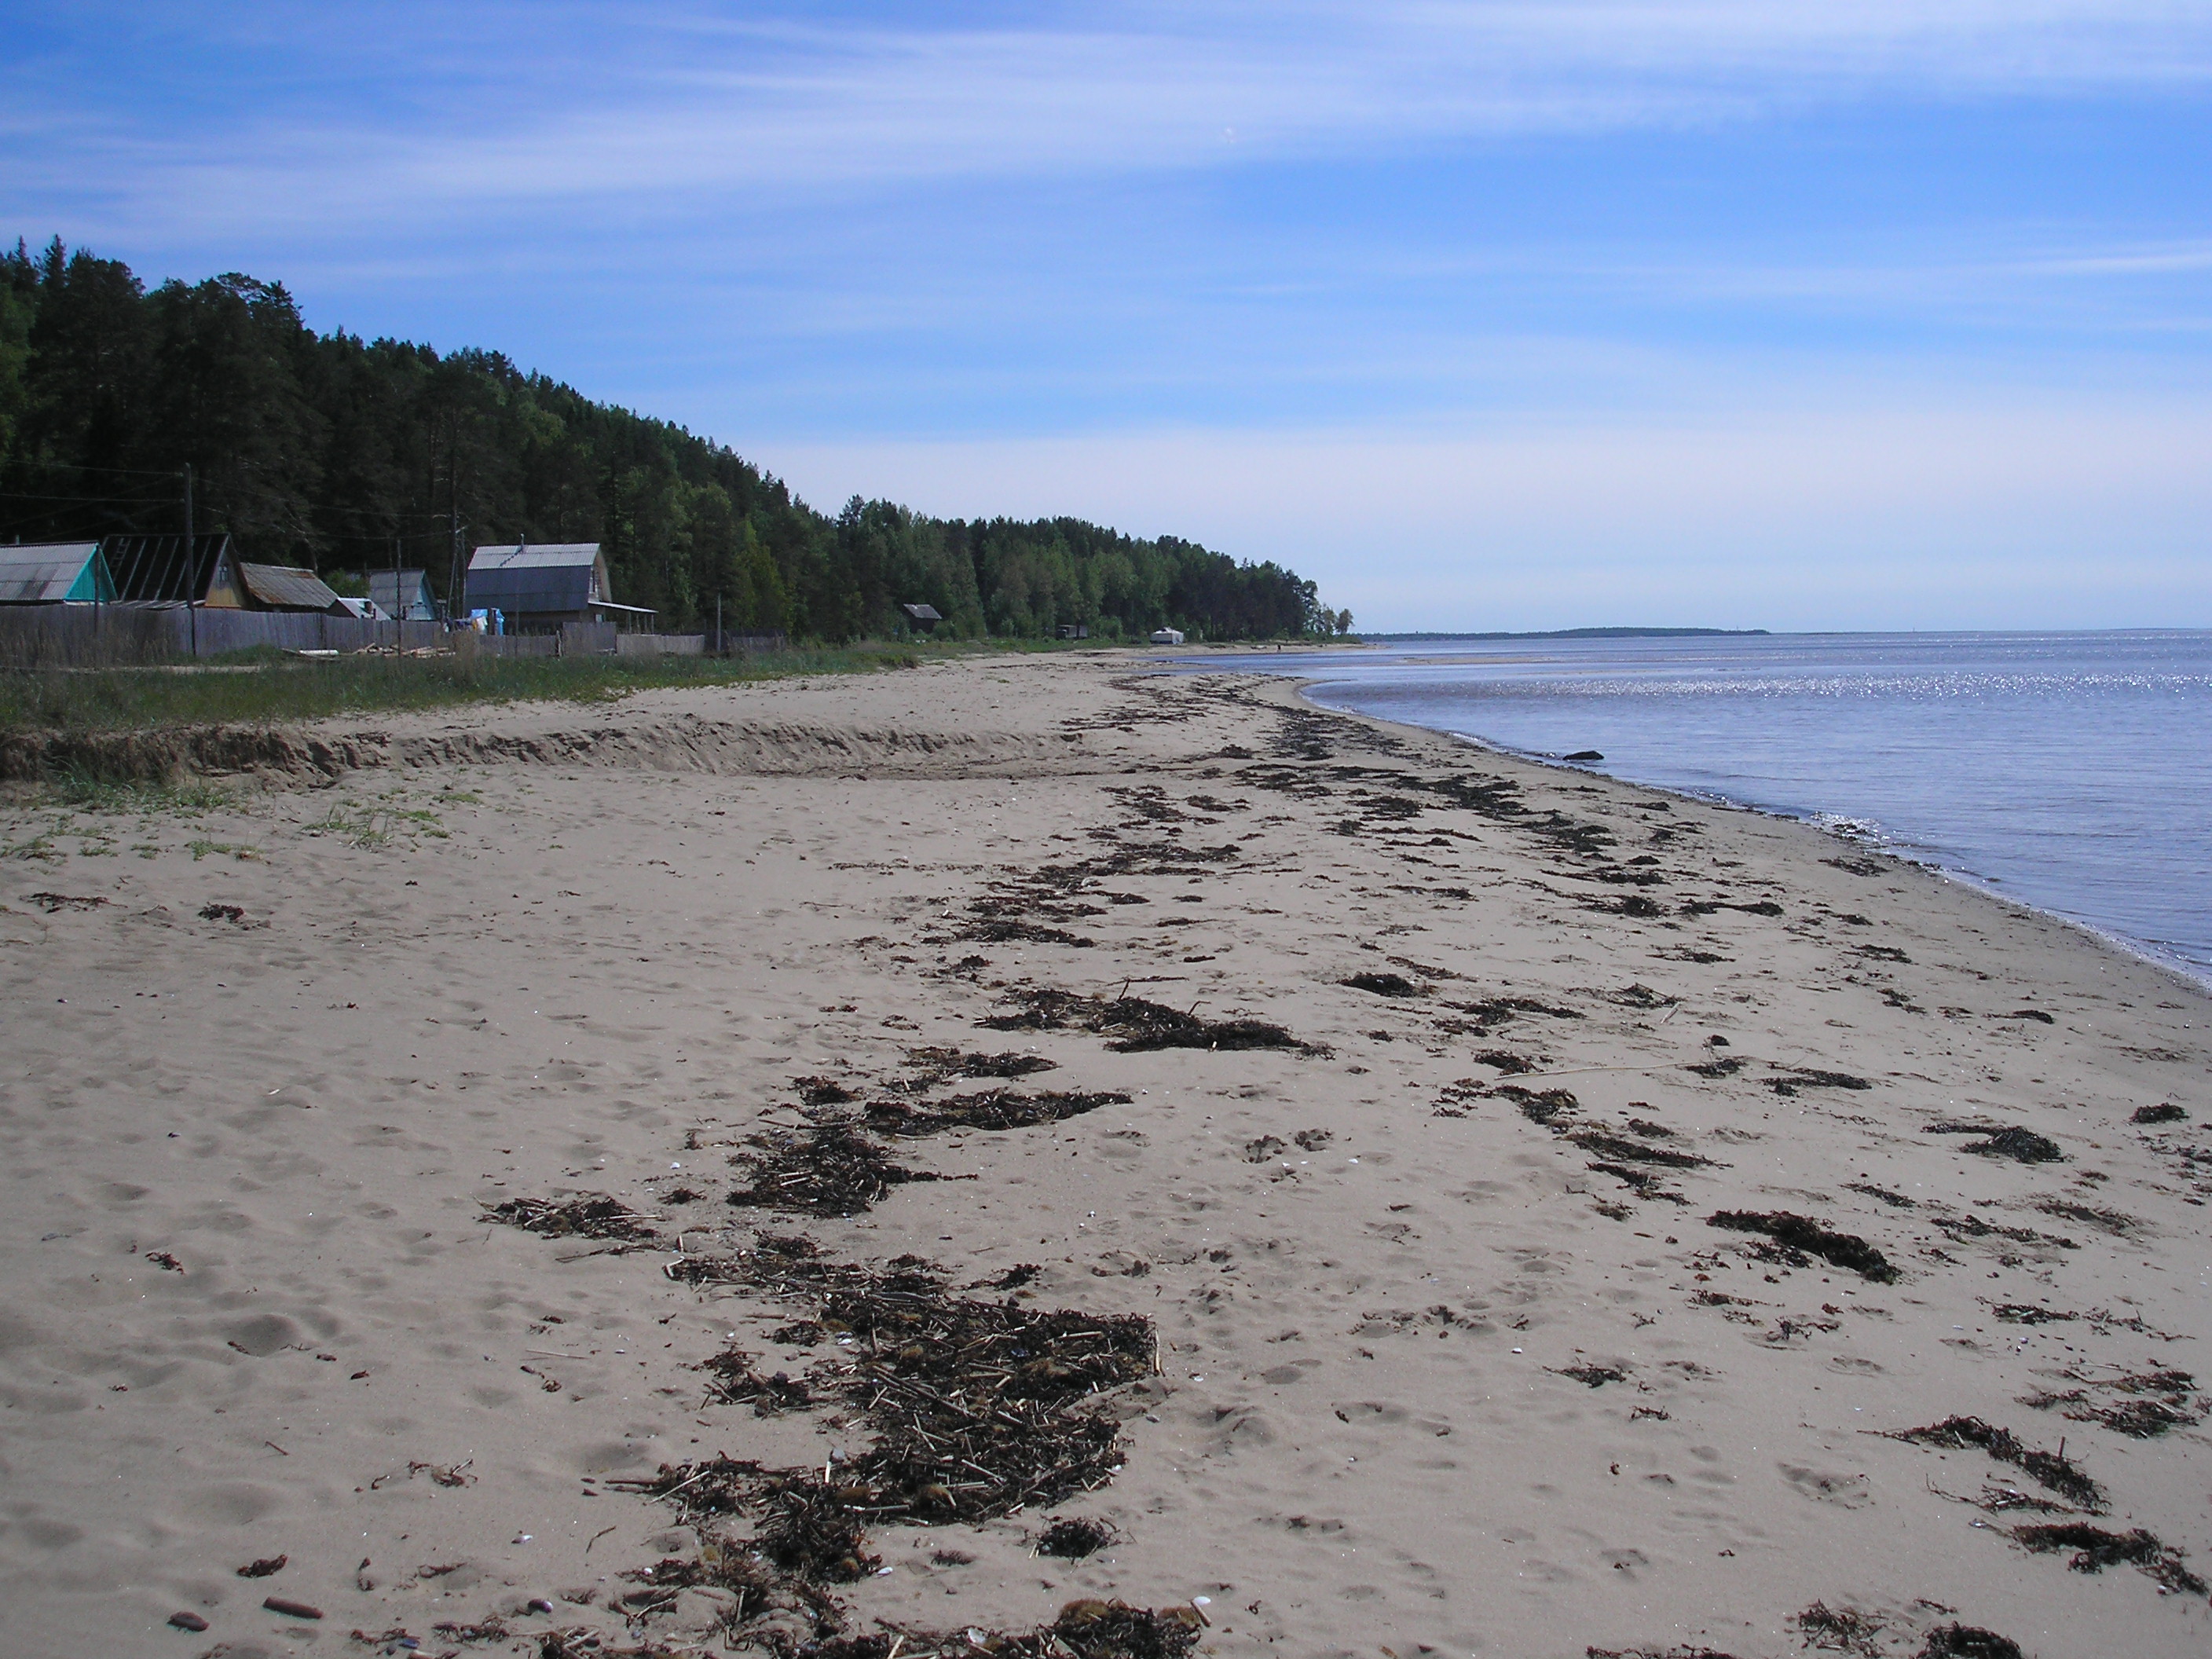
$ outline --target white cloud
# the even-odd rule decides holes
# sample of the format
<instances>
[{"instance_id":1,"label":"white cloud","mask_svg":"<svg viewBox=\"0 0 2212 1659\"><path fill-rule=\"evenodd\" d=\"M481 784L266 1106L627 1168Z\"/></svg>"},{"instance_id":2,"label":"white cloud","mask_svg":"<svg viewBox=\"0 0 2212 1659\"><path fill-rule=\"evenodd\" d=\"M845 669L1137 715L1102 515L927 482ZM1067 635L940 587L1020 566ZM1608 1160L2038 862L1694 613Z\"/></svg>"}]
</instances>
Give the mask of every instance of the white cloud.
<instances>
[{"instance_id":1,"label":"white cloud","mask_svg":"<svg viewBox=\"0 0 2212 1659\"><path fill-rule=\"evenodd\" d=\"M1247 159L1383 151L1482 135L1723 121L1823 100L2196 86L2212 77L2212 20L2203 5L2121 0L1472 0L1467 3L1253 5L1215 3L1093 8L1076 24L989 27L820 26L805 12L754 6L736 15L662 3L482 13L465 20L401 5L343 30L288 7L252 9L235 27L257 52L294 60L295 94L266 66L247 76L252 96L179 127L141 128L129 98L109 106L110 142L82 147L62 131L15 186L123 186L137 216L167 225L381 222L567 200L665 204L717 196L757 202L828 189L927 180L1200 169ZM435 86L405 81L395 118L374 82L409 74L434 64ZM332 79L347 64L368 67L367 99Z\"/></svg>"}]
</instances>

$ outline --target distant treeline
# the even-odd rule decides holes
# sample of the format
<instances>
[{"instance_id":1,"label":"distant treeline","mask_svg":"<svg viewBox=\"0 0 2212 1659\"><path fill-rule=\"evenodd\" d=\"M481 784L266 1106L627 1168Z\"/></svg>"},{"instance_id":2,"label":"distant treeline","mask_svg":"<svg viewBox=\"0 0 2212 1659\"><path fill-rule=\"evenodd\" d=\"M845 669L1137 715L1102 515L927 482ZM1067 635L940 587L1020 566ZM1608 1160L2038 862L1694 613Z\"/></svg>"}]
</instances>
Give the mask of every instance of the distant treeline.
<instances>
[{"instance_id":1,"label":"distant treeline","mask_svg":"<svg viewBox=\"0 0 2212 1659\"><path fill-rule=\"evenodd\" d=\"M334 576L391 565L396 537L404 564L426 568L441 594L449 585L457 520L468 543L595 541L604 544L619 601L656 608L663 629L693 629L720 611L726 625L837 641L897 631L902 604L933 605L957 635L1038 637L1074 623L1110 639L1171 626L1208 640L1349 631L1351 617L1322 609L1313 584L1269 562L1253 565L1169 536L1145 541L1073 519L939 520L855 495L833 520L726 447L672 424L590 400L564 384L520 370L501 355L313 331L283 286L235 274L147 290L129 267L55 242L0 256L0 540L85 540L106 533L181 530L181 471L192 468L198 528L230 532L250 559L309 567Z\"/></svg>"}]
</instances>

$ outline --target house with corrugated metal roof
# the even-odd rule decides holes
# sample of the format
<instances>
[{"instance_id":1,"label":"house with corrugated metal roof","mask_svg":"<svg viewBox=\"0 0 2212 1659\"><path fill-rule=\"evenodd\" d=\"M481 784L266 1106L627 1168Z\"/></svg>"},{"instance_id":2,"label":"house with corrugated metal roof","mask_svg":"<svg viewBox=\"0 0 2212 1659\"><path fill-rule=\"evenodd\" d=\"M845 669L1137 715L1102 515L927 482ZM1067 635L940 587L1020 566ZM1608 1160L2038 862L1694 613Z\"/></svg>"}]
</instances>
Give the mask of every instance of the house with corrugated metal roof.
<instances>
[{"instance_id":1,"label":"house with corrugated metal roof","mask_svg":"<svg viewBox=\"0 0 2212 1659\"><path fill-rule=\"evenodd\" d=\"M336 592L311 571L301 568L241 562L237 566L240 580L253 610L337 615L350 615Z\"/></svg>"},{"instance_id":2,"label":"house with corrugated metal roof","mask_svg":"<svg viewBox=\"0 0 2212 1659\"><path fill-rule=\"evenodd\" d=\"M430 587L424 570L403 568L399 570L373 570L368 573L368 598L386 617L396 616L406 622L436 622L441 618L439 605Z\"/></svg>"},{"instance_id":3,"label":"house with corrugated metal roof","mask_svg":"<svg viewBox=\"0 0 2212 1659\"><path fill-rule=\"evenodd\" d=\"M649 629L656 612L649 608L615 604L601 544L483 545L473 549L466 578L466 603L471 609L492 609L501 612L508 632L548 631L572 623L611 623L625 629Z\"/></svg>"},{"instance_id":4,"label":"house with corrugated metal roof","mask_svg":"<svg viewBox=\"0 0 2212 1659\"><path fill-rule=\"evenodd\" d=\"M221 609L252 609L238 575L238 563L229 535L219 532L187 537L181 535L120 535L106 538L102 551L121 602L191 604Z\"/></svg>"},{"instance_id":5,"label":"house with corrugated metal roof","mask_svg":"<svg viewBox=\"0 0 2212 1659\"><path fill-rule=\"evenodd\" d=\"M115 600L117 590L98 542L0 545L0 604L21 605L93 603Z\"/></svg>"}]
</instances>

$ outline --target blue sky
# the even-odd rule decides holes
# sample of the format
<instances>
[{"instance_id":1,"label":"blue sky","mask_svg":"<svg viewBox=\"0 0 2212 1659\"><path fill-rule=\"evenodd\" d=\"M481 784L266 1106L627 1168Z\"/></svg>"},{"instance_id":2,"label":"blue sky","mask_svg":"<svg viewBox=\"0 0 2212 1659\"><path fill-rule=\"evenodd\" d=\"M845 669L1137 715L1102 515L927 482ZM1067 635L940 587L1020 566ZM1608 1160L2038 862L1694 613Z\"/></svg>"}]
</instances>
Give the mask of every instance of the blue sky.
<instances>
[{"instance_id":1,"label":"blue sky","mask_svg":"<svg viewBox=\"0 0 2212 1659\"><path fill-rule=\"evenodd\" d=\"M2212 624L2212 3L2070 0L1560 0L1053 5L501 4L18 3L0 3L0 225L36 243L58 232L159 277L241 270L286 281L316 326L495 348L586 391L721 437L830 507L857 490L960 515L1065 511L1295 565L1374 629L1635 623L1801 628Z\"/></svg>"}]
</instances>

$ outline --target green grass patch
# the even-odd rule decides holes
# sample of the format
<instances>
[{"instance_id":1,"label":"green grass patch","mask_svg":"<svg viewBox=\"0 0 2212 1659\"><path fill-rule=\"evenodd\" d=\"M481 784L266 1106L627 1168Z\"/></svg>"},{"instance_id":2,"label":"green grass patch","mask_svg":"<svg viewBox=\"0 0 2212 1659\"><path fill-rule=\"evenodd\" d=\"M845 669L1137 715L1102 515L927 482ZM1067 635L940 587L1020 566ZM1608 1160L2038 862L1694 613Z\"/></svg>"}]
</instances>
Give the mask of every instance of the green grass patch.
<instances>
[{"instance_id":1,"label":"green grass patch","mask_svg":"<svg viewBox=\"0 0 2212 1659\"><path fill-rule=\"evenodd\" d=\"M347 715L436 709L471 704L541 701L604 703L654 689L738 684L803 675L875 672L1001 647L863 644L731 657L349 657L313 662L241 653L207 668L130 668L79 672L10 671L0 674L0 735L77 735L222 725L263 725ZM80 777L71 787L94 789L95 781Z\"/></svg>"},{"instance_id":2,"label":"green grass patch","mask_svg":"<svg viewBox=\"0 0 2212 1659\"><path fill-rule=\"evenodd\" d=\"M263 857L258 848L247 845L217 842L204 838L197 838L185 844L195 863L208 856L227 855L238 861L258 861Z\"/></svg>"},{"instance_id":3,"label":"green grass patch","mask_svg":"<svg viewBox=\"0 0 2212 1659\"><path fill-rule=\"evenodd\" d=\"M234 788L203 781L188 779L173 782L117 780L75 768L58 769L46 779L41 803L88 812L121 815L191 817L238 806L240 798Z\"/></svg>"},{"instance_id":4,"label":"green grass patch","mask_svg":"<svg viewBox=\"0 0 2212 1659\"><path fill-rule=\"evenodd\" d=\"M332 836L364 850L376 850L389 845L396 836L449 838L437 813L423 809L354 801L334 806L320 819L306 825L304 833L311 836ZM441 796L441 803L451 797Z\"/></svg>"}]
</instances>

